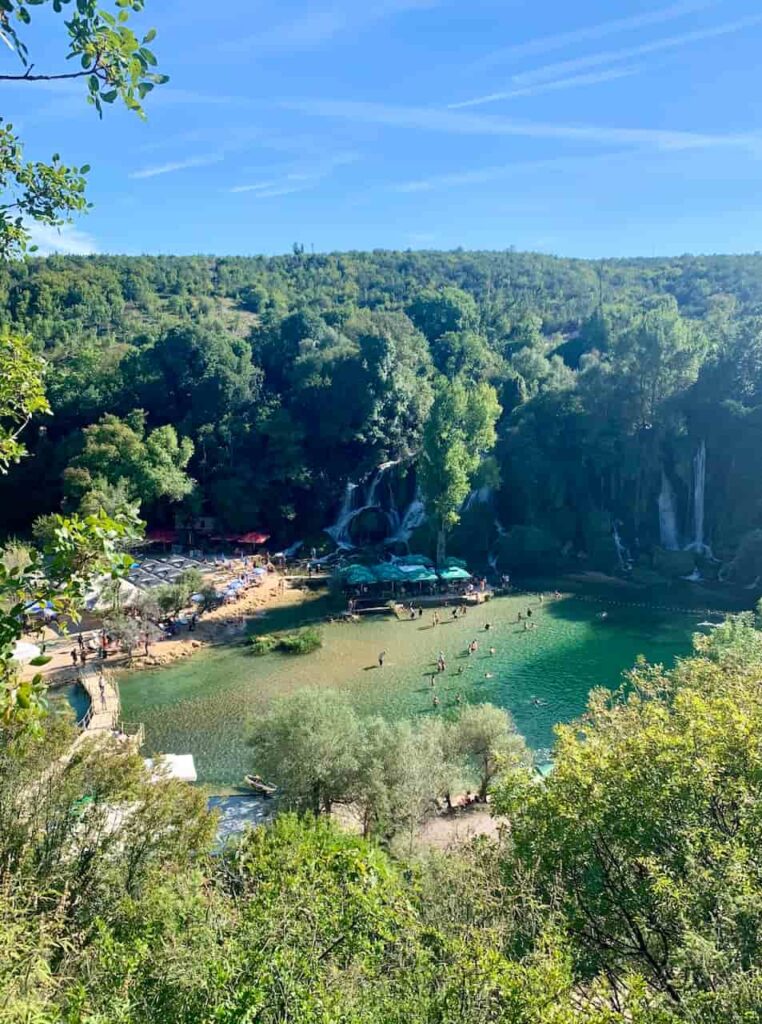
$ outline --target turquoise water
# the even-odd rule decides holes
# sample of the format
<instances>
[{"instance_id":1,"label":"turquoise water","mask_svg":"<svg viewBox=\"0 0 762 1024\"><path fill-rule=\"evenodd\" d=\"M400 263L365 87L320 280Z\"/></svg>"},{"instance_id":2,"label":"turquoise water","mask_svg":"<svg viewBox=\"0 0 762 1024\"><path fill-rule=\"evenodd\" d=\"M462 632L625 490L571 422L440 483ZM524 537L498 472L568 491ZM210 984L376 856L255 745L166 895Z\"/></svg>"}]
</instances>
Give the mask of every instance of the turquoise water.
<instances>
[{"instance_id":1,"label":"turquoise water","mask_svg":"<svg viewBox=\"0 0 762 1024\"><path fill-rule=\"evenodd\" d=\"M511 710L518 728L533 749L540 751L553 745L553 725L576 718L584 709L588 692L594 686L615 687L640 653L652 661L672 665L676 656L688 654L698 616L653 613L640 609L611 608L605 621L596 618L603 605L572 599L530 605L538 628L526 633L516 621L517 611L527 609L526 598L498 598L455 621L448 621L448 609L439 610L443 623L434 628L430 610L419 620L401 622L391 618L368 619L359 624L339 623L323 626L324 647L309 656L271 655L257 658L239 646L207 652L162 670L125 675L120 683L124 718L146 724L146 752L194 753L200 781L220 788L239 784L253 761L246 739L251 723L274 696L310 686L330 687L342 691L361 713L380 713L390 717L442 714L454 707L456 693L466 702L491 702ZM441 707L433 709L430 679L440 649L445 655L447 671L435 679ZM472 638L479 641L479 652L469 658L464 651ZM383 669L376 664L380 650L388 652Z\"/></svg>"}]
</instances>

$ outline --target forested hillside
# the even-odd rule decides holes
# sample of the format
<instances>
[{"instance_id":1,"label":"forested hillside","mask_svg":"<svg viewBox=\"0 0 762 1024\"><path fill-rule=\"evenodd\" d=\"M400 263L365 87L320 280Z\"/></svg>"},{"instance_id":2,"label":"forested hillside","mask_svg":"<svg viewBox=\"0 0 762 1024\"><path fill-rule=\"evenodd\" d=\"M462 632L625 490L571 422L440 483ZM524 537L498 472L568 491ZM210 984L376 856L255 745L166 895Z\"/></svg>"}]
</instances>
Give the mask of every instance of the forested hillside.
<instances>
[{"instance_id":1,"label":"forested hillside","mask_svg":"<svg viewBox=\"0 0 762 1024\"><path fill-rule=\"evenodd\" d=\"M611 569L630 556L676 572L690 571L689 544L700 559L710 547L731 568L741 582L752 582L762 568L762 400L762 255L591 262L520 253L387 252L308 255L296 247L292 255L271 258L53 257L9 265L0 270L2 326L27 333L48 362L47 383L53 414L27 431L31 457L0 483L0 528L23 533L38 515L59 509L139 499L149 524L161 525L202 512L216 516L221 530L267 529L278 544L319 536L335 520L348 481L371 480L376 466L399 460L406 479L388 483L413 498L416 463L438 373L495 386L501 407L496 448L476 473L473 499L452 542L516 569L582 564ZM383 540L384 527L366 516L355 539ZM628 550L616 552L614 531Z\"/></svg>"}]
</instances>

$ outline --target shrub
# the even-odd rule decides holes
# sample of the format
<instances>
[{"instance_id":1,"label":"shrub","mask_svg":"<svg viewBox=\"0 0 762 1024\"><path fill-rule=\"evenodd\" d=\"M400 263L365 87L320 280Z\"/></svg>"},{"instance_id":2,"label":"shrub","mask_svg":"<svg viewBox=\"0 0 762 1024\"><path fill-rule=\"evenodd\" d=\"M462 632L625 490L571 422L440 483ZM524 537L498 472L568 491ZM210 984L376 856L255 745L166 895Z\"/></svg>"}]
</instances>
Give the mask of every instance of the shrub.
<instances>
[{"instance_id":1,"label":"shrub","mask_svg":"<svg viewBox=\"0 0 762 1024\"><path fill-rule=\"evenodd\" d=\"M252 652L256 655L263 655L276 651L291 654L305 654L313 652L322 646L322 637L319 630L313 627L309 627L291 633L258 635L250 638L249 642Z\"/></svg>"},{"instance_id":2,"label":"shrub","mask_svg":"<svg viewBox=\"0 0 762 1024\"><path fill-rule=\"evenodd\" d=\"M265 634L258 636L254 636L249 639L249 643L253 654L258 655L264 655L270 653L275 650L279 642L277 636L270 634Z\"/></svg>"},{"instance_id":3,"label":"shrub","mask_svg":"<svg viewBox=\"0 0 762 1024\"><path fill-rule=\"evenodd\" d=\"M318 649L322 646L322 637L319 630L313 627L309 627L298 631L282 636L278 645L278 649L286 653L297 654L305 654L310 653Z\"/></svg>"}]
</instances>

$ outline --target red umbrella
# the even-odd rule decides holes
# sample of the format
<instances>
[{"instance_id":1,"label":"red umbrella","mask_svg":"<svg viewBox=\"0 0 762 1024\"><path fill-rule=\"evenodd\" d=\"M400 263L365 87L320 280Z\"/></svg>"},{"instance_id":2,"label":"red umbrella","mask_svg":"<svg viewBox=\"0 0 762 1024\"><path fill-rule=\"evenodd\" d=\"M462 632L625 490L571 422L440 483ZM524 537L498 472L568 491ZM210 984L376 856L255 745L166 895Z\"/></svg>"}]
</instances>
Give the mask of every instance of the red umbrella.
<instances>
[{"instance_id":1,"label":"red umbrella","mask_svg":"<svg viewBox=\"0 0 762 1024\"><path fill-rule=\"evenodd\" d=\"M175 530L167 529L152 529L146 532L146 539L151 543L159 543L170 544L175 542L177 538L177 533Z\"/></svg>"},{"instance_id":2,"label":"red umbrella","mask_svg":"<svg viewBox=\"0 0 762 1024\"><path fill-rule=\"evenodd\" d=\"M238 542L244 544L260 545L266 543L270 536L271 535L253 531L239 536L237 539Z\"/></svg>"}]
</instances>

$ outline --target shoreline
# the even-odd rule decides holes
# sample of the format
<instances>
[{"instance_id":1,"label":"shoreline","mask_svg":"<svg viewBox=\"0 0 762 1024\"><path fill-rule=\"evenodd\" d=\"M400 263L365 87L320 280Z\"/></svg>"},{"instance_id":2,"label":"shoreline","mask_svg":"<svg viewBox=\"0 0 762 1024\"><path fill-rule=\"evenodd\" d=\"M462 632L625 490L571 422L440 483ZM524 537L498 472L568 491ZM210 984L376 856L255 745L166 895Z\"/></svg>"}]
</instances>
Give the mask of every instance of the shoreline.
<instances>
[{"instance_id":1,"label":"shoreline","mask_svg":"<svg viewBox=\"0 0 762 1024\"><path fill-rule=\"evenodd\" d=\"M274 609L297 608L325 596L325 589L301 588L297 577L295 587L286 576L276 571L268 573L260 585L241 592L240 597L231 604L224 604L200 616L192 634L184 625L177 636L163 638L151 643L147 657L141 648L131 658L123 652L111 653L102 666L121 673L165 668L205 650L232 645L244 639L252 622L266 618ZM555 585L563 586L563 597L616 607L626 607L691 616L710 615L723 616L733 609L709 608L698 603L692 607L656 604L647 588L600 573L578 573L556 578ZM80 627L61 635L46 627L44 633L45 652L52 660L40 670L48 686L53 690L77 683L77 672L71 661L71 649L77 645L77 635L89 636L98 632L99 627L90 622L87 629ZM538 581L523 580L518 582L507 597L534 593ZM228 572L235 575L244 568L242 563L232 563ZM30 675L36 670L24 665L21 677ZM29 639L39 643L39 634L29 633ZM544 589L551 589L551 583L546 580ZM636 597L647 597L644 602Z\"/></svg>"},{"instance_id":2,"label":"shoreline","mask_svg":"<svg viewBox=\"0 0 762 1024\"><path fill-rule=\"evenodd\" d=\"M193 632L182 626L178 635L157 640L151 644L147 656L142 647L134 652L131 658L124 652L112 653L102 662L93 655L87 663L96 663L108 670L126 672L165 668L205 650L230 644L245 637L248 625L253 621L265 618L273 608L297 607L315 597L314 592L291 587L285 577L275 572L267 575L261 584L246 591L232 604L224 604L200 616ZM99 631L99 626L79 627L61 635L46 627L44 636L45 652L52 660L39 670L24 665L21 677L27 677L37 671L41 672L49 688L56 690L78 682L78 672L71 659L71 650L77 646L77 636L88 637ZM29 634L37 643L38 634Z\"/></svg>"}]
</instances>

